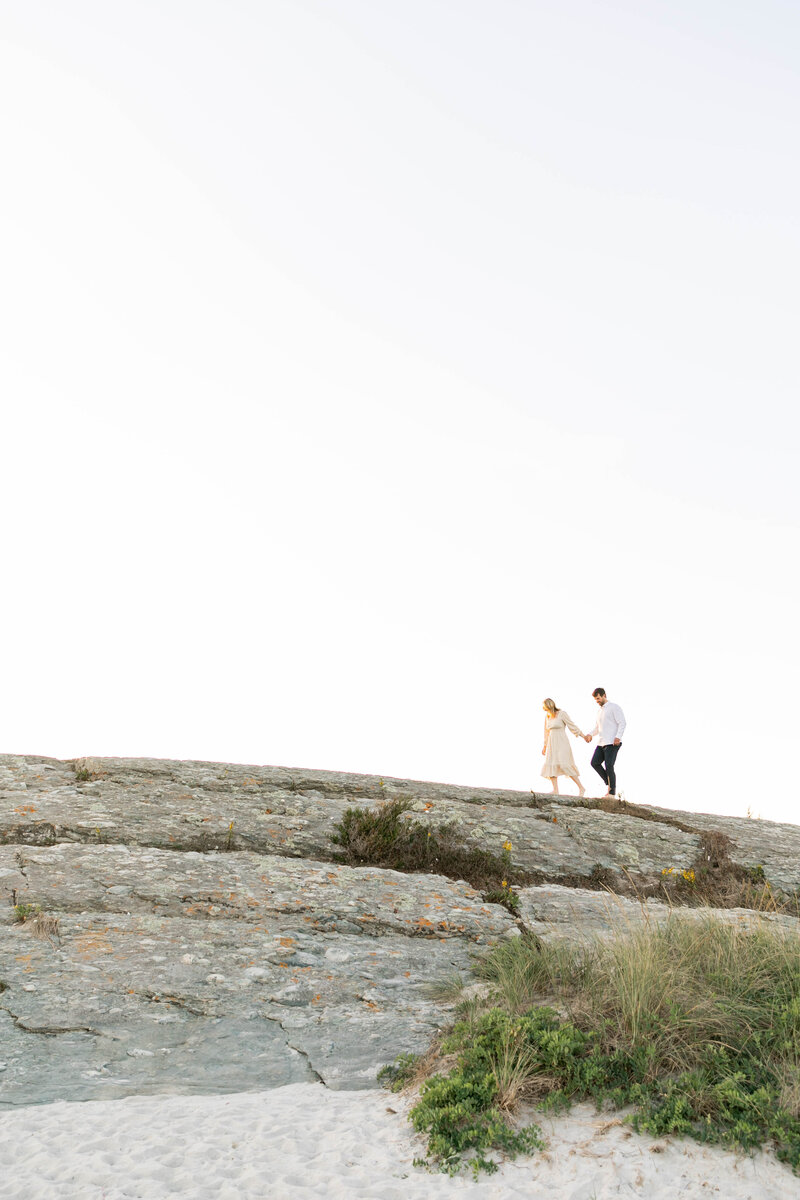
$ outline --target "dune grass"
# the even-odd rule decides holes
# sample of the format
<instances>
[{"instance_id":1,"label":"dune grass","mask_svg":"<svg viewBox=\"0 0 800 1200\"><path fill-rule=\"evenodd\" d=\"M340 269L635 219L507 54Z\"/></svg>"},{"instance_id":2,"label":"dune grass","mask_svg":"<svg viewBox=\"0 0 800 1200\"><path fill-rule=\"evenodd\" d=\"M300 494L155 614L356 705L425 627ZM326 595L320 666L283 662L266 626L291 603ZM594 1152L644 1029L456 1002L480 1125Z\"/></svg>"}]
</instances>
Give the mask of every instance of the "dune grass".
<instances>
[{"instance_id":1,"label":"dune grass","mask_svg":"<svg viewBox=\"0 0 800 1200\"><path fill-rule=\"evenodd\" d=\"M441 1041L411 1113L413 1125L428 1136L428 1161L454 1174L469 1154L475 1171L496 1169L488 1151L527 1152L542 1144L538 1127L514 1128L512 1113L521 1099L553 1111L590 1098L600 1106L631 1106L633 1127L658 1135L682 1135L751 1149L771 1143L780 1158L800 1170L800 934L762 919L748 928L709 917L686 920L673 917L663 924L631 929L621 926L607 940L586 945L521 937L495 947L476 968L487 987L480 1003L471 995L451 1033ZM405 1062L405 1079L414 1077L414 1064Z\"/></svg>"}]
</instances>

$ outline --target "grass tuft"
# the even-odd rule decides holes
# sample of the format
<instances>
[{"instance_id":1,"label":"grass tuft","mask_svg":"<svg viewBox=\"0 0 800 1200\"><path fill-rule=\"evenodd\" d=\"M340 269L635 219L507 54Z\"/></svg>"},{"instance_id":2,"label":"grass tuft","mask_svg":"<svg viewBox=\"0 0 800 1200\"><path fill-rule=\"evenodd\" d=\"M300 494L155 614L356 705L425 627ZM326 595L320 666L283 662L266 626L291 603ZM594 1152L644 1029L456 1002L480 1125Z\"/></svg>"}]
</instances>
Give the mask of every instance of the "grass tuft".
<instances>
[{"instance_id":1,"label":"grass tuft","mask_svg":"<svg viewBox=\"0 0 800 1200\"><path fill-rule=\"evenodd\" d=\"M15 905L13 909L15 920L19 923L24 925L33 936L49 940L60 939L60 927L59 918L49 913L43 912L39 904L20 903Z\"/></svg>"}]
</instances>

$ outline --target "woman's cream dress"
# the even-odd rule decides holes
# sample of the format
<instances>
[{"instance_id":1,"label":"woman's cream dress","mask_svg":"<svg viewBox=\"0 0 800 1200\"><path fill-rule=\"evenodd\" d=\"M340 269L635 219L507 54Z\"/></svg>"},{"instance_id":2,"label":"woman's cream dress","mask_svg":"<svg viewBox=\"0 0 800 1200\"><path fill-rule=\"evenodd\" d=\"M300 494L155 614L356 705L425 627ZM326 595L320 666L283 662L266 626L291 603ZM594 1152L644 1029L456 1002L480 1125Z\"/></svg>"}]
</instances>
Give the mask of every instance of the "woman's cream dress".
<instances>
[{"instance_id":1,"label":"woman's cream dress","mask_svg":"<svg viewBox=\"0 0 800 1200\"><path fill-rule=\"evenodd\" d=\"M568 740L567 728L577 736L584 736L577 726L564 710L558 710L556 717L545 717L545 732L546 752L541 775L547 778L566 775L577 779L579 775Z\"/></svg>"}]
</instances>

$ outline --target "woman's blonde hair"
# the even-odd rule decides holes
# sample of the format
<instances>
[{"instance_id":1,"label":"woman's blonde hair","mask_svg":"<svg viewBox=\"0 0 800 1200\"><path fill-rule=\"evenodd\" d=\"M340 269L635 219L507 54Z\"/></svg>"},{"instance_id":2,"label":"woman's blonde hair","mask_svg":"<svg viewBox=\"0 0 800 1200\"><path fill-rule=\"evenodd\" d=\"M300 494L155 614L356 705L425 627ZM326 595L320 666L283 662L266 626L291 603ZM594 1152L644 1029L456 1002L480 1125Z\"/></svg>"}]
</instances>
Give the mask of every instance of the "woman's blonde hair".
<instances>
[{"instance_id":1,"label":"woman's blonde hair","mask_svg":"<svg viewBox=\"0 0 800 1200\"><path fill-rule=\"evenodd\" d=\"M555 717L559 711L554 701L550 698L546 698L543 702L544 707Z\"/></svg>"}]
</instances>

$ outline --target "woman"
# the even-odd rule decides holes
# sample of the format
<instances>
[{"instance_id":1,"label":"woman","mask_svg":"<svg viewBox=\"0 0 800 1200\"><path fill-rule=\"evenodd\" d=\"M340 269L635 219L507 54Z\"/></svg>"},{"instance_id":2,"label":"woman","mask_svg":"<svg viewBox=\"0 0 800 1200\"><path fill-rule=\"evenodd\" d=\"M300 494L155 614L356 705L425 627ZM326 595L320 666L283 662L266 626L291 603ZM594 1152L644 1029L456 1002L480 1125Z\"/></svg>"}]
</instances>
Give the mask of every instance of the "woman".
<instances>
[{"instance_id":1,"label":"woman","mask_svg":"<svg viewBox=\"0 0 800 1200\"><path fill-rule=\"evenodd\" d=\"M577 737L584 738L583 734L565 711L557 708L551 697L543 701L543 709L545 713L543 755L545 759L541 774L550 780L553 794L558 795L558 776L567 775L575 780L582 798L585 794L567 737L567 728Z\"/></svg>"}]
</instances>

